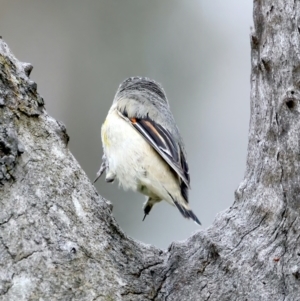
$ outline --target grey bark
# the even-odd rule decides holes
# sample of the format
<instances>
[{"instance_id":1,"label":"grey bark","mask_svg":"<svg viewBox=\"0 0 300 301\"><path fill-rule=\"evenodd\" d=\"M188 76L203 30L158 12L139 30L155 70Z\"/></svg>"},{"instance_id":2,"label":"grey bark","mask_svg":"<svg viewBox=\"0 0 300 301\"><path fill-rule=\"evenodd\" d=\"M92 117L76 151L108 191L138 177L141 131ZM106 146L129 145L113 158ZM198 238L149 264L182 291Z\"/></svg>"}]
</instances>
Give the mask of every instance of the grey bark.
<instances>
[{"instance_id":1,"label":"grey bark","mask_svg":"<svg viewBox=\"0 0 300 301\"><path fill-rule=\"evenodd\" d=\"M0 39L0 300L247 300L300 300L300 229L299 214L300 143L300 1L258 0L254 2L254 28L251 34L251 112L247 166L244 180L236 191L233 205L218 216L210 228L200 231L183 243L174 243L165 251L141 244L125 236L111 215L112 205L99 195L68 149L68 137L65 127L46 113L43 100L37 92L35 83L29 79L31 65L19 62L10 51L4 41Z\"/></svg>"}]
</instances>

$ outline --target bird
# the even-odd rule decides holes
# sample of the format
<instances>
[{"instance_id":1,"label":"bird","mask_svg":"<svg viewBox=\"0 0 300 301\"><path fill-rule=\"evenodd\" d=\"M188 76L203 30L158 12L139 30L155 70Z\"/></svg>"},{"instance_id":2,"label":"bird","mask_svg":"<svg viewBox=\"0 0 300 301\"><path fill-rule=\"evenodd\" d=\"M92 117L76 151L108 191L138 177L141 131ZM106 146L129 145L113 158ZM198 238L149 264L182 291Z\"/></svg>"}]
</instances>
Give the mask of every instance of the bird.
<instances>
[{"instance_id":1,"label":"bird","mask_svg":"<svg viewBox=\"0 0 300 301\"><path fill-rule=\"evenodd\" d=\"M111 107L101 128L101 135L103 150L102 162L94 183L100 178L106 170L106 182L111 183L117 179L119 183L125 190L130 189L143 194L147 197L143 207L144 213L143 222L150 212L154 205L164 200L177 208L184 218L191 219L200 226L202 224L189 206L188 193L190 186L190 180L189 169L186 158L186 153L181 135L173 117L166 94L162 86L153 79L135 76L125 79L120 85L116 93Z\"/></svg>"}]
</instances>

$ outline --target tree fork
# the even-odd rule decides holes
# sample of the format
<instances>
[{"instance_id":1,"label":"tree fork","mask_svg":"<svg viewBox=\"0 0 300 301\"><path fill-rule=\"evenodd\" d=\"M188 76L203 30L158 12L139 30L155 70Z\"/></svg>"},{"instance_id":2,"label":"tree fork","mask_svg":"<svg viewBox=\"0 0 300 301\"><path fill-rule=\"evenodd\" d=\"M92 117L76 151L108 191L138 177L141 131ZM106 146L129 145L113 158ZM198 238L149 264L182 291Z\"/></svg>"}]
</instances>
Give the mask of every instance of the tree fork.
<instances>
[{"instance_id":1,"label":"tree fork","mask_svg":"<svg viewBox=\"0 0 300 301\"><path fill-rule=\"evenodd\" d=\"M299 219L300 139L300 1L254 0L254 28L251 33L251 109L247 163L245 177L235 193L235 201L229 209L219 214L211 227L199 231L183 243L173 243L164 251L137 242L126 236L116 223L111 213L112 205L99 195L68 149L68 137L65 127L47 114L43 100L37 92L37 85L28 78L33 66L18 61L10 51L4 41L0 38L0 300L217 300L300 300L300 227Z\"/></svg>"}]
</instances>

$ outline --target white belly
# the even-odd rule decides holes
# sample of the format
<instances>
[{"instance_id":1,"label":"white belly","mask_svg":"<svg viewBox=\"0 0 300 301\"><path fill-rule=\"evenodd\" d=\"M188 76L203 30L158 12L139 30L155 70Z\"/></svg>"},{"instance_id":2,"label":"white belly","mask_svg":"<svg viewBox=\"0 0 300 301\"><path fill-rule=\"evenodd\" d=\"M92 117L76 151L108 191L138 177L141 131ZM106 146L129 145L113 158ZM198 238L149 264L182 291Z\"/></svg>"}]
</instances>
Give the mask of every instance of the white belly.
<instances>
[{"instance_id":1,"label":"white belly","mask_svg":"<svg viewBox=\"0 0 300 301\"><path fill-rule=\"evenodd\" d=\"M115 174L124 189L130 189L141 192L146 195L166 200L171 203L173 203L167 191L172 191L176 190L180 194L178 183L178 179L174 173L170 171L170 167L133 126L128 122L120 117L116 111L110 111L102 127L101 133L103 146L106 157L108 161L109 171Z\"/></svg>"}]
</instances>

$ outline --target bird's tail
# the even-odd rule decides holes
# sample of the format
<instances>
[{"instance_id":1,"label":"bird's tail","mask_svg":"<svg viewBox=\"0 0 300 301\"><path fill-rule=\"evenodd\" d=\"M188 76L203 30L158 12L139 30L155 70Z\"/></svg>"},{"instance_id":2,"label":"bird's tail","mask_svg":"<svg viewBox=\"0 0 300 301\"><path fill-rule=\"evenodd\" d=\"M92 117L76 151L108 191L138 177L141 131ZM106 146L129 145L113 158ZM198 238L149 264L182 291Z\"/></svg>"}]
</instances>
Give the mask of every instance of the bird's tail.
<instances>
[{"instance_id":1,"label":"bird's tail","mask_svg":"<svg viewBox=\"0 0 300 301\"><path fill-rule=\"evenodd\" d=\"M178 201L174 200L173 201L174 203L180 212L184 217L189 219L190 218L196 223L199 225L201 225L201 223L197 217L193 212L191 209L187 208L180 204L179 203Z\"/></svg>"}]
</instances>

